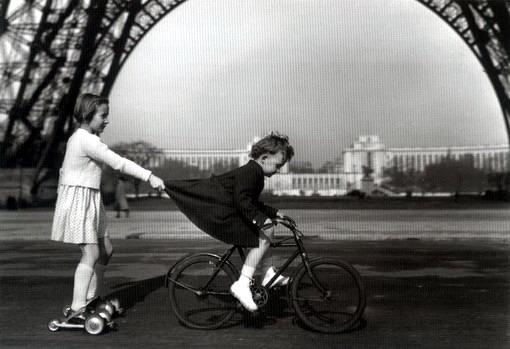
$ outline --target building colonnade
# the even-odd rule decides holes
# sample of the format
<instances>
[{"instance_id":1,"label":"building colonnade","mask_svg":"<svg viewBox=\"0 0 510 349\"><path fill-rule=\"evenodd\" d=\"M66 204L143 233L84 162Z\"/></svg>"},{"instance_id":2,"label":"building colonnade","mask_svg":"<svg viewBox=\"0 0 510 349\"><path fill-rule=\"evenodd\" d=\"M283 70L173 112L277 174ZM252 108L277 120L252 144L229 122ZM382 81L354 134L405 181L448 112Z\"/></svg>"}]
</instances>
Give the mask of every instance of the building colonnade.
<instances>
[{"instance_id":1,"label":"building colonnade","mask_svg":"<svg viewBox=\"0 0 510 349\"><path fill-rule=\"evenodd\" d=\"M509 145L467 146L408 148L386 148L376 135L369 136L361 136L348 148L344 149L338 165L332 173L290 173L288 163L280 171L280 175L269 178L266 182L265 190L277 194L300 195L343 195L354 189L362 190L362 179L368 175L372 178L375 185L382 185L384 178L384 169L394 167L404 171L414 170L420 172L424 171L427 165L438 163L443 159L449 157L453 159L467 161L477 168L491 171L504 172L509 170L510 162ZM180 161L187 165L203 170L227 169L241 166L248 162L250 145L248 148L239 150L162 150L150 158L148 166L154 168L162 166L166 160Z\"/></svg>"}]
</instances>

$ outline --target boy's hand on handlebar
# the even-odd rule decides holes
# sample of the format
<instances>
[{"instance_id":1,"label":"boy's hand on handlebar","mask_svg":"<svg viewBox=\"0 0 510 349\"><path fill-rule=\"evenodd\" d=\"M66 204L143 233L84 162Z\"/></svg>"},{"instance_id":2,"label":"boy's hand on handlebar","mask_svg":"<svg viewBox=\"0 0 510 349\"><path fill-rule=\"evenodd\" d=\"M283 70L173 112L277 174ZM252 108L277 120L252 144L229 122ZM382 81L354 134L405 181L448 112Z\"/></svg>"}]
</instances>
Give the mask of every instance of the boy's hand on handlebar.
<instances>
[{"instance_id":1,"label":"boy's hand on handlebar","mask_svg":"<svg viewBox=\"0 0 510 349\"><path fill-rule=\"evenodd\" d=\"M297 225L293 219L292 218L281 213L277 213L277 219L284 221L291 225L291 226L296 227Z\"/></svg>"},{"instance_id":2,"label":"boy's hand on handlebar","mask_svg":"<svg viewBox=\"0 0 510 349\"><path fill-rule=\"evenodd\" d=\"M161 191L165 189L165 185L162 179L152 174L151 174L149 178L149 183L153 189L155 189L159 191Z\"/></svg>"},{"instance_id":3,"label":"boy's hand on handlebar","mask_svg":"<svg viewBox=\"0 0 510 349\"><path fill-rule=\"evenodd\" d=\"M265 231L270 231L275 229L274 225L275 225L273 221L271 219L267 218L263 225L261 229Z\"/></svg>"}]
</instances>

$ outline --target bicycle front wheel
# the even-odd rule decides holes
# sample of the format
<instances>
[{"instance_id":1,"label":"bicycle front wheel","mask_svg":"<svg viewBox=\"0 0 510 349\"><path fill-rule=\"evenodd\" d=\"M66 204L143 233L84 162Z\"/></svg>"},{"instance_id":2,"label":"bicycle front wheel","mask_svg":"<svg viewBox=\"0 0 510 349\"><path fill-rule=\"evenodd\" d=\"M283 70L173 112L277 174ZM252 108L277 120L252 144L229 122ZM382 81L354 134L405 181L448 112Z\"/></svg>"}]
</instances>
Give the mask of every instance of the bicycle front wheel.
<instances>
[{"instance_id":1,"label":"bicycle front wheel","mask_svg":"<svg viewBox=\"0 0 510 349\"><path fill-rule=\"evenodd\" d=\"M365 289L359 274L349 263L338 260L321 258L310 262L311 276L306 267L302 267L298 272L291 285L291 301L298 316L306 326L313 330L325 333L338 333L350 329L362 316L366 303Z\"/></svg>"},{"instance_id":2,"label":"bicycle front wheel","mask_svg":"<svg viewBox=\"0 0 510 349\"><path fill-rule=\"evenodd\" d=\"M210 255L198 255L185 260L181 265L177 266L175 271L172 275L169 285L169 294L171 305L175 314L182 323L190 328L199 329L213 329L218 328L226 324L234 314L236 310L236 303L234 298L229 291L231 285L235 280L236 273L229 265L225 264L220 268L215 267L218 263L218 258Z\"/></svg>"}]
</instances>

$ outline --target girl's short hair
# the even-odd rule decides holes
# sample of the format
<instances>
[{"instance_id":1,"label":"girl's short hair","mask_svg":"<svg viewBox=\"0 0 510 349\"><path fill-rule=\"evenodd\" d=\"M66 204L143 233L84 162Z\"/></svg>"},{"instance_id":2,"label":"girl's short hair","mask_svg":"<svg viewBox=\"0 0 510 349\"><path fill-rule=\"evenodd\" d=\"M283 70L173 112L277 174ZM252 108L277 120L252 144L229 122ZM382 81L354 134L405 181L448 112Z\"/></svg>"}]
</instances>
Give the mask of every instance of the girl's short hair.
<instances>
[{"instance_id":1,"label":"girl's short hair","mask_svg":"<svg viewBox=\"0 0 510 349\"><path fill-rule=\"evenodd\" d=\"M275 154L280 151L284 154L286 162L290 161L294 155L293 147L289 144L289 140L286 135L282 135L277 132L271 132L271 134L266 136L258 141L254 144L252 146L249 156L254 159L257 159L264 154Z\"/></svg>"},{"instance_id":2,"label":"girl's short hair","mask_svg":"<svg viewBox=\"0 0 510 349\"><path fill-rule=\"evenodd\" d=\"M87 123L91 121L93 116L96 111L96 106L103 104L110 104L107 98L97 95L89 93L85 93L80 95L77 99L74 110L74 115L75 120L79 123Z\"/></svg>"}]
</instances>

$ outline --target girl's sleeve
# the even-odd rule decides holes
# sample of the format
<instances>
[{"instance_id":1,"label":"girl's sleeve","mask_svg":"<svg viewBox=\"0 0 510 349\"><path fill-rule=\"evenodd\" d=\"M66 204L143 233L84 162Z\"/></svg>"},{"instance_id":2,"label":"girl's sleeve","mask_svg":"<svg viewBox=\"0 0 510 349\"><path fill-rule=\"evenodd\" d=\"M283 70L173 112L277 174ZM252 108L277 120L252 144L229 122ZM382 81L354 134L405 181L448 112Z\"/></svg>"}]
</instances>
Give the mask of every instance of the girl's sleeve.
<instances>
[{"instance_id":1,"label":"girl's sleeve","mask_svg":"<svg viewBox=\"0 0 510 349\"><path fill-rule=\"evenodd\" d=\"M241 214L243 216L254 224L261 228L269 217L256 206L252 202L254 188L256 188L259 180L253 172L249 171L245 171L242 175L238 175L234 180L234 203L236 208Z\"/></svg>"},{"instance_id":2,"label":"girl's sleeve","mask_svg":"<svg viewBox=\"0 0 510 349\"><path fill-rule=\"evenodd\" d=\"M122 173L135 177L147 182L151 174L151 171L145 169L132 161L122 157L111 150L97 137L93 136L86 140L83 144L83 149L86 155L97 161L105 164Z\"/></svg>"}]
</instances>

